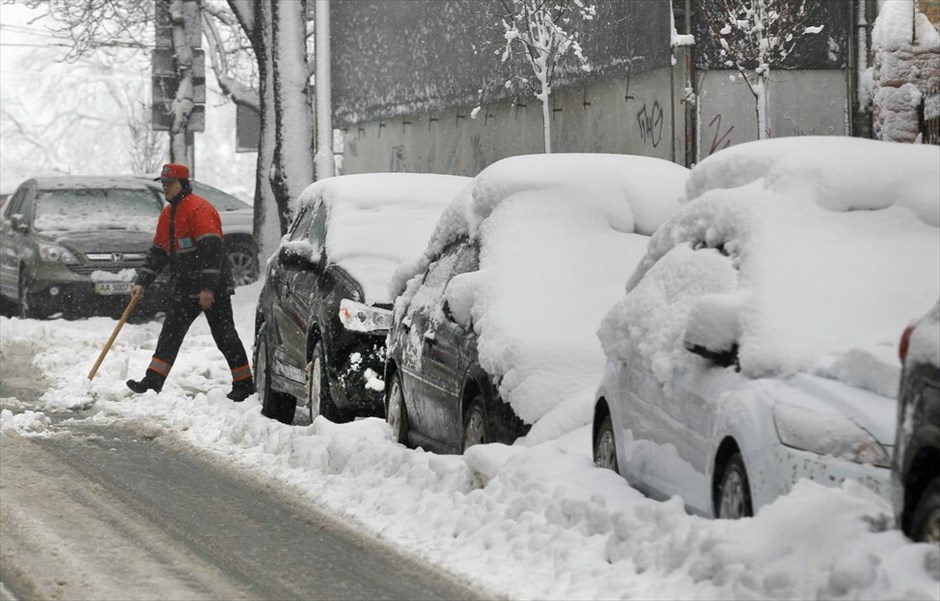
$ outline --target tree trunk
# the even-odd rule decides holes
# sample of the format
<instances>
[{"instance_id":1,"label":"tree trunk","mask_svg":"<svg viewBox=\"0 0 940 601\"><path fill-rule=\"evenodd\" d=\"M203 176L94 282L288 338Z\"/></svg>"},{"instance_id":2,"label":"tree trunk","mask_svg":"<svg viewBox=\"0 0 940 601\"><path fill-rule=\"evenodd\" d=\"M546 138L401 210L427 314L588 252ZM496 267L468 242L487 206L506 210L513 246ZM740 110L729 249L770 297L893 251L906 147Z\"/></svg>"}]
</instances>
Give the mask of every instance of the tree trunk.
<instances>
[{"instance_id":1,"label":"tree trunk","mask_svg":"<svg viewBox=\"0 0 940 601\"><path fill-rule=\"evenodd\" d=\"M545 95L541 102L542 106L543 128L544 149L546 154L552 153L551 138L551 122L550 95Z\"/></svg>"},{"instance_id":2,"label":"tree trunk","mask_svg":"<svg viewBox=\"0 0 940 601\"><path fill-rule=\"evenodd\" d=\"M282 235L286 231L291 218L290 205L313 180L314 157L313 148L314 137L311 105L307 82L308 74L305 39L306 25L306 0L290 2L271 2L272 19L273 89L275 116L276 140L272 167L270 173L271 185L275 198Z\"/></svg>"},{"instance_id":3,"label":"tree trunk","mask_svg":"<svg viewBox=\"0 0 940 601\"><path fill-rule=\"evenodd\" d=\"M754 89L758 132L758 140L765 139L770 137L767 120L767 88L768 74L765 73L758 76Z\"/></svg>"},{"instance_id":4,"label":"tree trunk","mask_svg":"<svg viewBox=\"0 0 940 601\"><path fill-rule=\"evenodd\" d=\"M193 65L193 49L191 45L192 35L187 31L183 0L171 0L169 7L169 13L172 26L172 42L177 68L178 85L172 107L172 123L170 131L170 162L187 164L194 172L193 158L190 143L191 137L188 126L190 118L195 105L194 100Z\"/></svg>"}]
</instances>

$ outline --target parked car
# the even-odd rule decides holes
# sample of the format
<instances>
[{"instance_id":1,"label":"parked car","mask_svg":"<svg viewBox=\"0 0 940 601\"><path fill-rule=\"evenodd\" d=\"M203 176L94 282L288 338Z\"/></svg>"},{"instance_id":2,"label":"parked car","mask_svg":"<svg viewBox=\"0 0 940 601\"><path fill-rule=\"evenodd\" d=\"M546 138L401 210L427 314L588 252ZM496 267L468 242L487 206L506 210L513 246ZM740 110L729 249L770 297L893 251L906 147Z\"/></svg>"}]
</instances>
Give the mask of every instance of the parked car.
<instances>
[{"instance_id":1,"label":"parked car","mask_svg":"<svg viewBox=\"0 0 940 601\"><path fill-rule=\"evenodd\" d=\"M127 302L136 268L142 265L150 247L161 204L150 188L134 177L89 177L67 176L29 179L21 184L3 208L0 241L0 296L22 317L39 318L62 312L69 316L92 314L120 314ZM162 308L167 294L166 278L158 279L139 306L138 314L152 313Z\"/></svg>"},{"instance_id":2,"label":"parked car","mask_svg":"<svg viewBox=\"0 0 940 601\"><path fill-rule=\"evenodd\" d=\"M592 434L595 463L621 473L635 488L656 499L680 495L689 511L706 516L728 518L747 516L787 492L803 477L830 486L852 478L889 498L889 469L894 441L898 373L891 340L920 301L940 294L940 217L936 203L940 154L928 150L858 139L790 138L740 145L718 153L699 163L689 176L686 205L652 237L648 252L598 331L608 360L597 394Z\"/></svg>"},{"instance_id":3,"label":"parked car","mask_svg":"<svg viewBox=\"0 0 940 601\"><path fill-rule=\"evenodd\" d=\"M389 282L398 262L421 251L442 209L470 180L454 176L394 173L339 176L323 180L308 187L296 203L294 220L275 257L269 263L267 277L257 305L254 368L264 416L291 424L298 400L307 405L312 421L318 414L337 422L383 413L385 339L390 319Z\"/></svg>"},{"instance_id":4,"label":"parked car","mask_svg":"<svg viewBox=\"0 0 940 601\"><path fill-rule=\"evenodd\" d=\"M940 543L940 301L922 317L904 330L899 347L900 360L903 368L898 398L898 412L895 454L892 473L894 507L898 526L915 541Z\"/></svg>"},{"instance_id":5,"label":"parked car","mask_svg":"<svg viewBox=\"0 0 940 601\"><path fill-rule=\"evenodd\" d=\"M224 238L224 243L234 283L237 286L247 285L257 280L259 276L259 251L253 235L254 210L251 206L232 195L193 179L191 185L194 193L208 200L219 212ZM160 199L165 202L162 188L159 182L154 182L150 176L141 176L141 179L157 193Z\"/></svg>"},{"instance_id":6,"label":"parked car","mask_svg":"<svg viewBox=\"0 0 940 601\"><path fill-rule=\"evenodd\" d=\"M403 265L396 277L393 293L397 297L391 329L385 373L387 418L397 441L447 453L460 453L475 444L494 442L511 443L524 434L534 441L546 440L590 423L590 398L604 361L594 335L598 321L619 294L625 279L644 253L648 237L676 209L689 170L669 162L646 157L592 154L554 154L510 157L485 168L468 190L444 212L427 249L419 259Z\"/></svg>"}]
</instances>

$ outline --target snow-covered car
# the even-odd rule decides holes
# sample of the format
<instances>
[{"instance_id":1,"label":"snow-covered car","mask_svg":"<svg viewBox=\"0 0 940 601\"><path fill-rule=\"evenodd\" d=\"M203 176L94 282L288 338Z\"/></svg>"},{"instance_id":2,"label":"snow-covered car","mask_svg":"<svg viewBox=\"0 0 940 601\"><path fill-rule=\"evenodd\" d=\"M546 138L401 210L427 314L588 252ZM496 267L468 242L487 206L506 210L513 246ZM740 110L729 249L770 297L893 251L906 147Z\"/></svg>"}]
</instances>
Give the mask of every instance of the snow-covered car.
<instances>
[{"instance_id":1,"label":"snow-covered car","mask_svg":"<svg viewBox=\"0 0 940 601\"><path fill-rule=\"evenodd\" d=\"M638 156L595 154L556 154L511 157L489 165L443 214L424 254L398 269L390 296L396 297L386 365L386 417L398 442L449 453L462 451L473 444L493 442L511 443L524 433L529 443L554 438L590 423L592 392L605 362L594 335L599 320L621 292L623 283L644 253L650 236L677 208L689 170L664 160Z\"/></svg>"},{"instance_id":2,"label":"snow-covered car","mask_svg":"<svg viewBox=\"0 0 940 601\"><path fill-rule=\"evenodd\" d=\"M830 486L852 477L890 499L889 470L895 435L896 395L900 372L895 353L895 338L910 318L940 293L940 149L847 138L786 138L743 144L720 152L699 163L690 174L684 207L652 237L648 253L628 282L625 296L609 311L598 332L608 363L596 395L593 432L594 462L617 471L642 492L657 499L680 495L689 511L702 515L731 518L748 515L787 492L803 477Z\"/></svg>"},{"instance_id":3,"label":"snow-covered car","mask_svg":"<svg viewBox=\"0 0 940 601\"><path fill-rule=\"evenodd\" d=\"M101 177L63 176L28 179L22 183L4 207L0 224L0 295L20 316L38 318L61 312L70 317L95 313L119 315L126 304L136 269L141 266L152 243L153 234L162 205L151 189L133 177ZM153 285L139 306L137 314L148 314L163 308L168 291L167 280L164 274Z\"/></svg>"},{"instance_id":4,"label":"snow-covered car","mask_svg":"<svg viewBox=\"0 0 940 601\"><path fill-rule=\"evenodd\" d=\"M898 415L895 453L892 473L893 495L897 525L911 538L918 541L940 543L940 301L922 317L904 330L899 347L900 359L903 367L898 399Z\"/></svg>"},{"instance_id":5,"label":"snow-covered car","mask_svg":"<svg viewBox=\"0 0 940 601\"><path fill-rule=\"evenodd\" d=\"M191 180L193 192L209 201L219 212L224 238L226 253L235 286L247 285L257 280L259 276L259 268L258 249L254 239L253 230L254 211L251 206L234 196L196 180ZM161 184L150 176L140 176L165 202Z\"/></svg>"},{"instance_id":6,"label":"snow-covered car","mask_svg":"<svg viewBox=\"0 0 940 601\"><path fill-rule=\"evenodd\" d=\"M384 173L332 177L310 185L292 207L295 217L276 254L269 262L267 276L257 304L254 369L264 415L288 424L293 421L298 400L308 405L311 421L319 414L334 422L348 421L356 416L383 415L385 342L393 299L389 295L389 284L398 263L421 252L443 208L472 180L463 177L426 174Z\"/></svg>"}]
</instances>

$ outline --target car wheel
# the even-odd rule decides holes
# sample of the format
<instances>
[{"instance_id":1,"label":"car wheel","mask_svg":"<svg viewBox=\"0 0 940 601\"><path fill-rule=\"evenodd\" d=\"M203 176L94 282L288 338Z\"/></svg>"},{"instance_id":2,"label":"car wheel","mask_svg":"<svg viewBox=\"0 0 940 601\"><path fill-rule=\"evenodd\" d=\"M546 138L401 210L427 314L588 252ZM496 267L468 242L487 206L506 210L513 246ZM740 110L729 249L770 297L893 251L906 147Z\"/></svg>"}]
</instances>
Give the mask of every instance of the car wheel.
<instances>
[{"instance_id":1,"label":"car wheel","mask_svg":"<svg viewBox=\"0 0 940 601\"><path fill-rule=\"evenodd\" d=\"M311 424L319 414L335 423L342 423L348 421L344 413L337 409L332 400L329 389L328 377L325 365L322 342L318 341L315 345L307 369L307 404L309 411Z\"/></svg>"},{"instance_id":2,"label":"car wheel","mask_svg":"<svg viewBox=\"0 0 940 601\"><path fill-rule=\"evenodd\" d=\"M296 399L291 395L273 390L271 384L266 329L262 323L255 344L255 376L257 380L257 388L262 405L262 415L286 424L292 424L296 407Z\"/></svg>"},{"instance_id":3,"label":"car wheel","mask_svg":"<svg viewBox=\"0 0 940 601\"><path fill-rule=\"evenodd\" d=\"M597 466L602 468L609 469L615 472L619 472L617 454L611 416L608 413L601 425L597 435L594 447L594 461Z\"/></svg>"},{"instance_id":4,"label":"car wheel","mask_svg":"<svg viewBox=\"0 0 940 601\"><path fill-rule=\"evenodd\" d=\"M35 300L34 295L28 292L30 281L29 277L25 269L21 269L19 275L17 313L20 318L29 319L41 318L41 316L35 305Z\"/></svg>"},{"instance_id":5,"label":"car wheel","mask_svg":"<svg viewBox=\"0 0 940 601\"><path fill-rule=\"evenodd\" d=\"M914 510L911 520L910 537L917 542L927 542L940 544L940 476L936 476L928 485L921 495Z\"/></svg>"},{"instance_id":6,"label":"car wheel","mask_svg":"<svg viewBox=\"0 0 940 601\"><path fill-rule=\"evenodd\" d=\"M399 373L396 372L393 376L387 399L386 414L386 420L392 431L393 439L399 443L407 446L408 442L409 422L404 400L403 390Z\"/></svg>"},{"instance_id":7,"label":"car wheel","mask_svg":"<svg viewBox=\"0 0 940 601\"><path fill-rule=\"evenodd\" d=\"M250 242L236 242L226 252L232 278L235 287L243 286L255 282L258 278L258 263L256 254Z\"/></svg>"},{"instance_id":8,"label":"car wheel","mask_svg":"<svg viewBox=\"0 0 940 601\"><path fill-rule=\"evenodd\" d=\"M465 416L463 427L462 446L462 451L466 451L470 447L479 444L487 444L490 440L489 429L482 397L478 394L471 402Z\"/></svg>"},{"instance_id":9,"label":"car wheel","mask_svg":"<svg viewBox=\"0 0 940 601\"><path fill-rule=\"evenodd\" d=\"M729 458L724 468L719 486L717 504L718 513L717 517L721 519L735 519L753 516L753 512L748 479L744 464L740 453L736 453Z\"/></svg>"}]
</instances>

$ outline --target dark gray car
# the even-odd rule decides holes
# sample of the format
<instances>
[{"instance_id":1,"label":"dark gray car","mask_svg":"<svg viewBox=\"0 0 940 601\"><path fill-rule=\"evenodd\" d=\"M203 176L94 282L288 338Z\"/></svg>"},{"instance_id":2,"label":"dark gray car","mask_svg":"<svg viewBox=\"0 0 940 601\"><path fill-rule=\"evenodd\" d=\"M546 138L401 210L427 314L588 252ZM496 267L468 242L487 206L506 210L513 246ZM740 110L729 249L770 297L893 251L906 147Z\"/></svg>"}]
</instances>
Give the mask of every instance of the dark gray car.
<instances>
[{"instance_id":1,"label":"dark gray car","mask_svg":"<svg viewBox=\"0 0 940 601\"><path fill-rule=\"evenodd\" d=\"M20 317L41 318L61 312L68 317L100 314L118 316L126 304L136 269L142 264L151 245L162 202L152 189L133 177L92 177L64 176L30 179L21 184L5 204L0 221L0 298ZM168 286L165 276L158 279L145 296L138 309L138 314L146 314L161 310L165 302Z\"/></svg>"}]
</instances>

